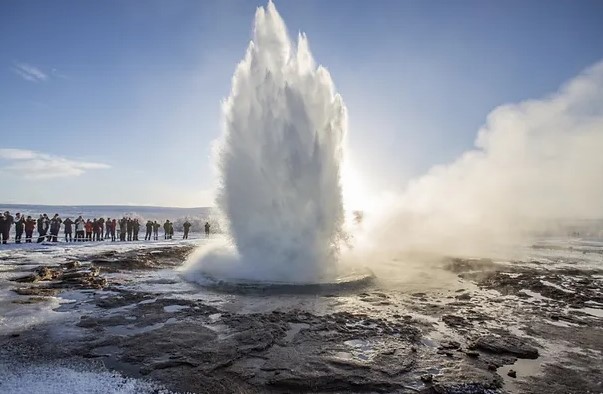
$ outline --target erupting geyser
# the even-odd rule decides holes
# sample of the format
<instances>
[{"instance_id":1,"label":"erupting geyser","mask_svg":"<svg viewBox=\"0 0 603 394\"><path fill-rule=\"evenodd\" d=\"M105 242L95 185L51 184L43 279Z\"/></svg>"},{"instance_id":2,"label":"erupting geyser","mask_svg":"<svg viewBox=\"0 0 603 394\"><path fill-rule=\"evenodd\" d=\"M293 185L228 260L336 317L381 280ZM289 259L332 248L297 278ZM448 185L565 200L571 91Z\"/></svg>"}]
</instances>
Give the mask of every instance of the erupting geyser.
<instances>
[{"instance_id":1,"label":"erupting geyser","mask_svg":"<svg viewBox=\"0 0 603 394\"><path fill-rule=\"evenodd\" d=\"M225 217L232 241L228 246L214 246L202 251L194 270L218 278L260 281L305 283L329 280L337 276L338 245L341 239L344 216L340 178L343 143L347 125L345 104L335 90L328 70L315 64L305 34L299 34L296 45L289 38L285 25L273 3L269 2L267 6L256 10L253 38L243 59L237 67L232 80L232 91L223 106L223 134L216 153L220 180L216 204Z\"/></svg>"}]
</instances>

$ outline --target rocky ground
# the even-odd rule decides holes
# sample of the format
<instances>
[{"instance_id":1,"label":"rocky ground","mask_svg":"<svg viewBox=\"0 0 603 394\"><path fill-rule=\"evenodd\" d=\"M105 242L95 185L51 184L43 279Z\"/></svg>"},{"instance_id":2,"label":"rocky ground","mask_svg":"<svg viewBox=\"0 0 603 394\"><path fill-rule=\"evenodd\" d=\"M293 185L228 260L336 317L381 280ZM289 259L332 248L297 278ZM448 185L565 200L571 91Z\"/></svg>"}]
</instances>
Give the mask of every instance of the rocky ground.
<instances>
[{"instance_id":1,"label":"rocky ground","mask_svg":"<svg viewBox=\"0 0 603 394\"><path fill-rule=\"evenodd\" d=\"M17 328L7 325L0 333L0 364L9 362L18 365L79 364L119 372L121 376L155 382L168 391L203 393L310 392L405 393L603 393L603 269L580 264L581 253L574 253L576 261L564 257L561 265L550 259L509 262L446 258L435 262L421 275L442 281L442 286L419 291L391 283L378 277L355 288L319 290L313 293L283 294L260 288L240 294L227 293L219 288L204 288L183 282L174 270L194 246L177 244L117 252L105 251L69 256L54 256L48 264L34 265L25 253L7 253L1 256L7 287L15 296L6 301L22 308L61 299L68 301L53 306L53 318ZM590 251L590 259L600 258L599 251Z\"/></svg>"}]
</instances>

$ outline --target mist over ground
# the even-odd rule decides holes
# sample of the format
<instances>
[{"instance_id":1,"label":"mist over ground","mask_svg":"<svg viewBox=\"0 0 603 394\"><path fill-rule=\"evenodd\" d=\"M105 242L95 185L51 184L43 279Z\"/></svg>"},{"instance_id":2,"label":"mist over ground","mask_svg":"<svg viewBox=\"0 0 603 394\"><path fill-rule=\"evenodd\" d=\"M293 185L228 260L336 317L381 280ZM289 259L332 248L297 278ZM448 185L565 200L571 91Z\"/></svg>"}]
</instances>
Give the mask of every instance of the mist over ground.
<instances>
[{"instance_id":1,"label":"mist over ground","mask_svg":"<svg viewBox=\"0 0 603 394\"><path fill-rule=\"evenodd\" d=\"M558 227L564 223L595 221L603 218L603 61L589 68L565 84L556 92L545 97L497 107L487 116L485 125L478 131L474 149L466 152L450 164L435 166L426 174L411 181L403 193L382 195L364 213L361 225L352 228L354 252L366 255L385 252L422 252L440 254L479 254L496 247L524 242L533 236L547 232L563 231ZM595 227L589 235L600 235Z\"/></svg>"}]
</instances>

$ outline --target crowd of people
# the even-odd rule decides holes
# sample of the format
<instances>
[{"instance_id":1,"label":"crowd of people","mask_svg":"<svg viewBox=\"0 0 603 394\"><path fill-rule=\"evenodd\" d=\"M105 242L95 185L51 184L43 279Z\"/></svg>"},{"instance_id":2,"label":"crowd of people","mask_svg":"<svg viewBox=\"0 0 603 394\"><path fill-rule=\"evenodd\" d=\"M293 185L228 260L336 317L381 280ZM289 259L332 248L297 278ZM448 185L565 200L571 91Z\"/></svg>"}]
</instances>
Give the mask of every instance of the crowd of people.
<instances>
[{"instance_id":1,"label":"crowd of people","mask_svg":"<svg viewBox=\"0 0 603 394\"><path fill-rule=\"evenodd\" d=\"M37 242L58 242L60 230L63 226L64 242L105 241L103 240L138 241L141 228L141 224L137 218L123 217L119 219L104 218L84 219L81 215L74 220L68 217L63 220L57 213L51 218L46 214L41 214L38 219L16 213L14 217L7 211L0 215L0 239L4 245L8 242L13 224L15 228L15 243L21 243L25 234L24 242L31 243L34 238L34 231L37 231ZM164 239L173 239L174 229L173 223L168 220L162 225L156 221L149 220L143 225L146 229L145 240L159 240L159 228L163 227ZM187 239L192 225L187 219L183 224L183 239ZM204 228L206 237L210 234L210 224L206 221Z\"/></svg>"}]
</instances>

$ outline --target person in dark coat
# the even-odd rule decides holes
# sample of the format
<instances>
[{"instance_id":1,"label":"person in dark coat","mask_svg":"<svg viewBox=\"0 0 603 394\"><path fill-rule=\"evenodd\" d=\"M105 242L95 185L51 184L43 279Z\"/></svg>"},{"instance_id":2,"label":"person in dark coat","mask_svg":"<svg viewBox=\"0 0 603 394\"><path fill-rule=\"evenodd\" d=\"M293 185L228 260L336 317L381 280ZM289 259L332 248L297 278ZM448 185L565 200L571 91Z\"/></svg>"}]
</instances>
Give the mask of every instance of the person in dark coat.
<instances>
[{"instance_id":1,"label":"person in dark coat","mask_svg":"<svg viewBox=\"0 0 603 394\"><path fill-rule=\"evenodd\" d=\"M36 220L35 220L30 216L28 216L25 222L25 232L26 238L25 242L27 243L31 243L32 241L33 233L35 229L36 225Z\"/></svg>"},{"instance_id":2,"label":"person in dark coat","mask_svg":"<svg viewBox=\"0 0 603 394\"><path fill-rule=\"evenodd\" d=\"M114 242L116 241L116 233L117 223L116 219L114 219L110 222L111 228L110 226L111 241Z\"/></svg>"},{"instance_id":3,"label":"person in dark coat","mask_svg":"<svg viewBox=\"0 0 603 394\"><path fill-rule=\"evenodd\" d=\"M108 239L110 238L112 221L111 220L108 216L106 223L105 224L105 233L104 238Z\"/></svg>"},{"instance_id":4,"label":"person in dark coat","mask_svg":"<svg viewBox=\"0 0 603 394\"><path fill-rule=\"evenodd\" d=\"M153 222L149 220L148 220L146 224L146 229L145 240L151 240L152 233L153 229Z\"/></svg>"},{"instance_id":5,"label":"person in dark coat","mask_svg":"<svg viewBox=\"0 0 603 394\"><path fill-rule=\"evenodd\" d=\"M207 221L204 226L205 230L206 237L209 237L210 233L210 225Z\"/></svg>"},{"instance_id":6,"label":"person in dark coat","mask_svg":"<svg viewBox=\"0 0 603 394\"><path fill-rule=\"evenodd\" d=\"M63 223L64 225L64 232L65 242L73 242L72 234L73 230L73 225L74 223L68 216Z\"/></svg>"},{"instance_id":7,"label":"person in dark coat","mask_svg":"<svg viewBox=\"0 0 603 394\"><path fill-rule=\"evenodd\" d=\"M98 233L97 242L98 240L103 241L104 239L104 233L105 219L101 217L101 218L98 219L99 235Z\"/></svg>"},{"instance_id":8,"label":"person in dark coat","mask_svg":"<svg viewBox=\"0 0 603 394\"><path fill-rule=\"evenodd\" d=\"M126 241L126 234L127 224L127 220L124 216L119 222L120 234L120 241Z\"/></svg>"},{"instance_id":9,"label":"person in dark coat","mask_svg":"<svg viewBox=\"0 0 603 394\"><path fill-rule=\"evenodd\" d=\"M111 235L111 242L115 242L115 231L117 228L117 220L113 219L113 220L107 222L107 226L109 226L109 230Z\"/></svg>"},{"instance_id":10,"label":"person in dark coat","mask_svg":"<svg viewBox=\"0 0 603 394\"><path fill-rule=\"evenodd\" d=\"M4 212L5 220L5 229L2 235L3 241L1 241L5 244L6 244L9 238L10 234L10 230L14 222L14 218L10 215L9 211Z\"/></svg>"},{"instance_id":11,"label":"person in dark coat","mask_svg":"<svg viewBox=\"0 0 603 394\"><path fill-rule=\"evenodd\" d=\"M192 225L191 224L187 219L183 225L184 232L183 239L188 239L188 237L189 231Z\"/></svg>"},{"instance_id":12,"label":"person in dark coat","mask_svg":"<svg viewBox=\"0 0 603 394\"><path fill-rule=\"evenodd\" d=\"M37 242L40 243L46 240L48 231L49 229L49 219L47 215L43 214L44 215L40 215L39 219L37 221L37 230L39 234L39 238L38 238Z\"/></svg>"},{"instance_id":13,"label":"person in dark coat","mask_svg":"<svg viewBox=\"0 0 603 394\"><path fill-rule=\"evenodd\" d=\"M53 218L50 221L50 233L52 242L58 242L58 236L62 222L58 214L55 214Z\"/></svg>"},{"instance_id":14,"label":"person in dark coat","mask_svg":"<svg viewBox=\"0 0 603 394\"><path fill-rule=\"evenodd\" d=\"M139 240L140 224L138 219L134 219L133 222L132 226L133 228L133 239L134 241L138 241Z\"/></svg>"},{"instance_id":15,"label":"person in dark coat","mask_svg":"<svg viewBox=\"0 0 603 394\"><path fill-rule=\"evenodd\" d=\"M127 240L128 241L132 241L133 224L133 220L130 218L128 218L126 222Z\"/></svg>"},{"instance_id":16,"label":"person in dark coat","mask_svg":"<svg viewBox=\"0 0 603 394\"><path fill-rule=\"evenodd\" d=\"M162 226L156 221L154 221L153 224L153 228L154 240L158 240L158 234L159 228Z\"/></svg>"},{"instance_id":17,"label":"person in dark coat","mask_svg":"<svg viewBox=\"0 0 603 394\"><path fill-rule=\"evenodd\" d=\"M163 226L164 232L164 239L169 239L170 229L170 223L167 219Z\"/></svg>"},{"instance_id":18,"label":"person in dark coat","mask_svg":"<svg viewBox=\"0 0 603 394\"><path fill-rule=\"evenodd\" d=\"M25 224L25 217L20 214L21 213L16 213L15 218L15 233L16 231L15 238L15 242L17 243L21 243L22 233L23 235Z\"/></svg>"},{"instance_id":19,"label":"person in dark coat","mask_svg":"<svg viewBox=\"0 0 603 394\"><path fill-rule=\"evenodd\" d=\"M93 230L93 236L92 240L95 241L99 241L100 239L100 235L102 231L101 227L100 226L100 221L95 218L94 218L92 222Z\"/></svg>"},{"instance_id":20,"label":"person in dark coat","mask_svg":"<svg viewBox=\"0 0 603 394\"><path fill-rule=\"evenodd\" d=\"M0 214L0 239L2 244L6 244L8 240L10 231L10 227L7 215L6 213L2 213L4 214Z\"/></svg>"}]
</instances>

